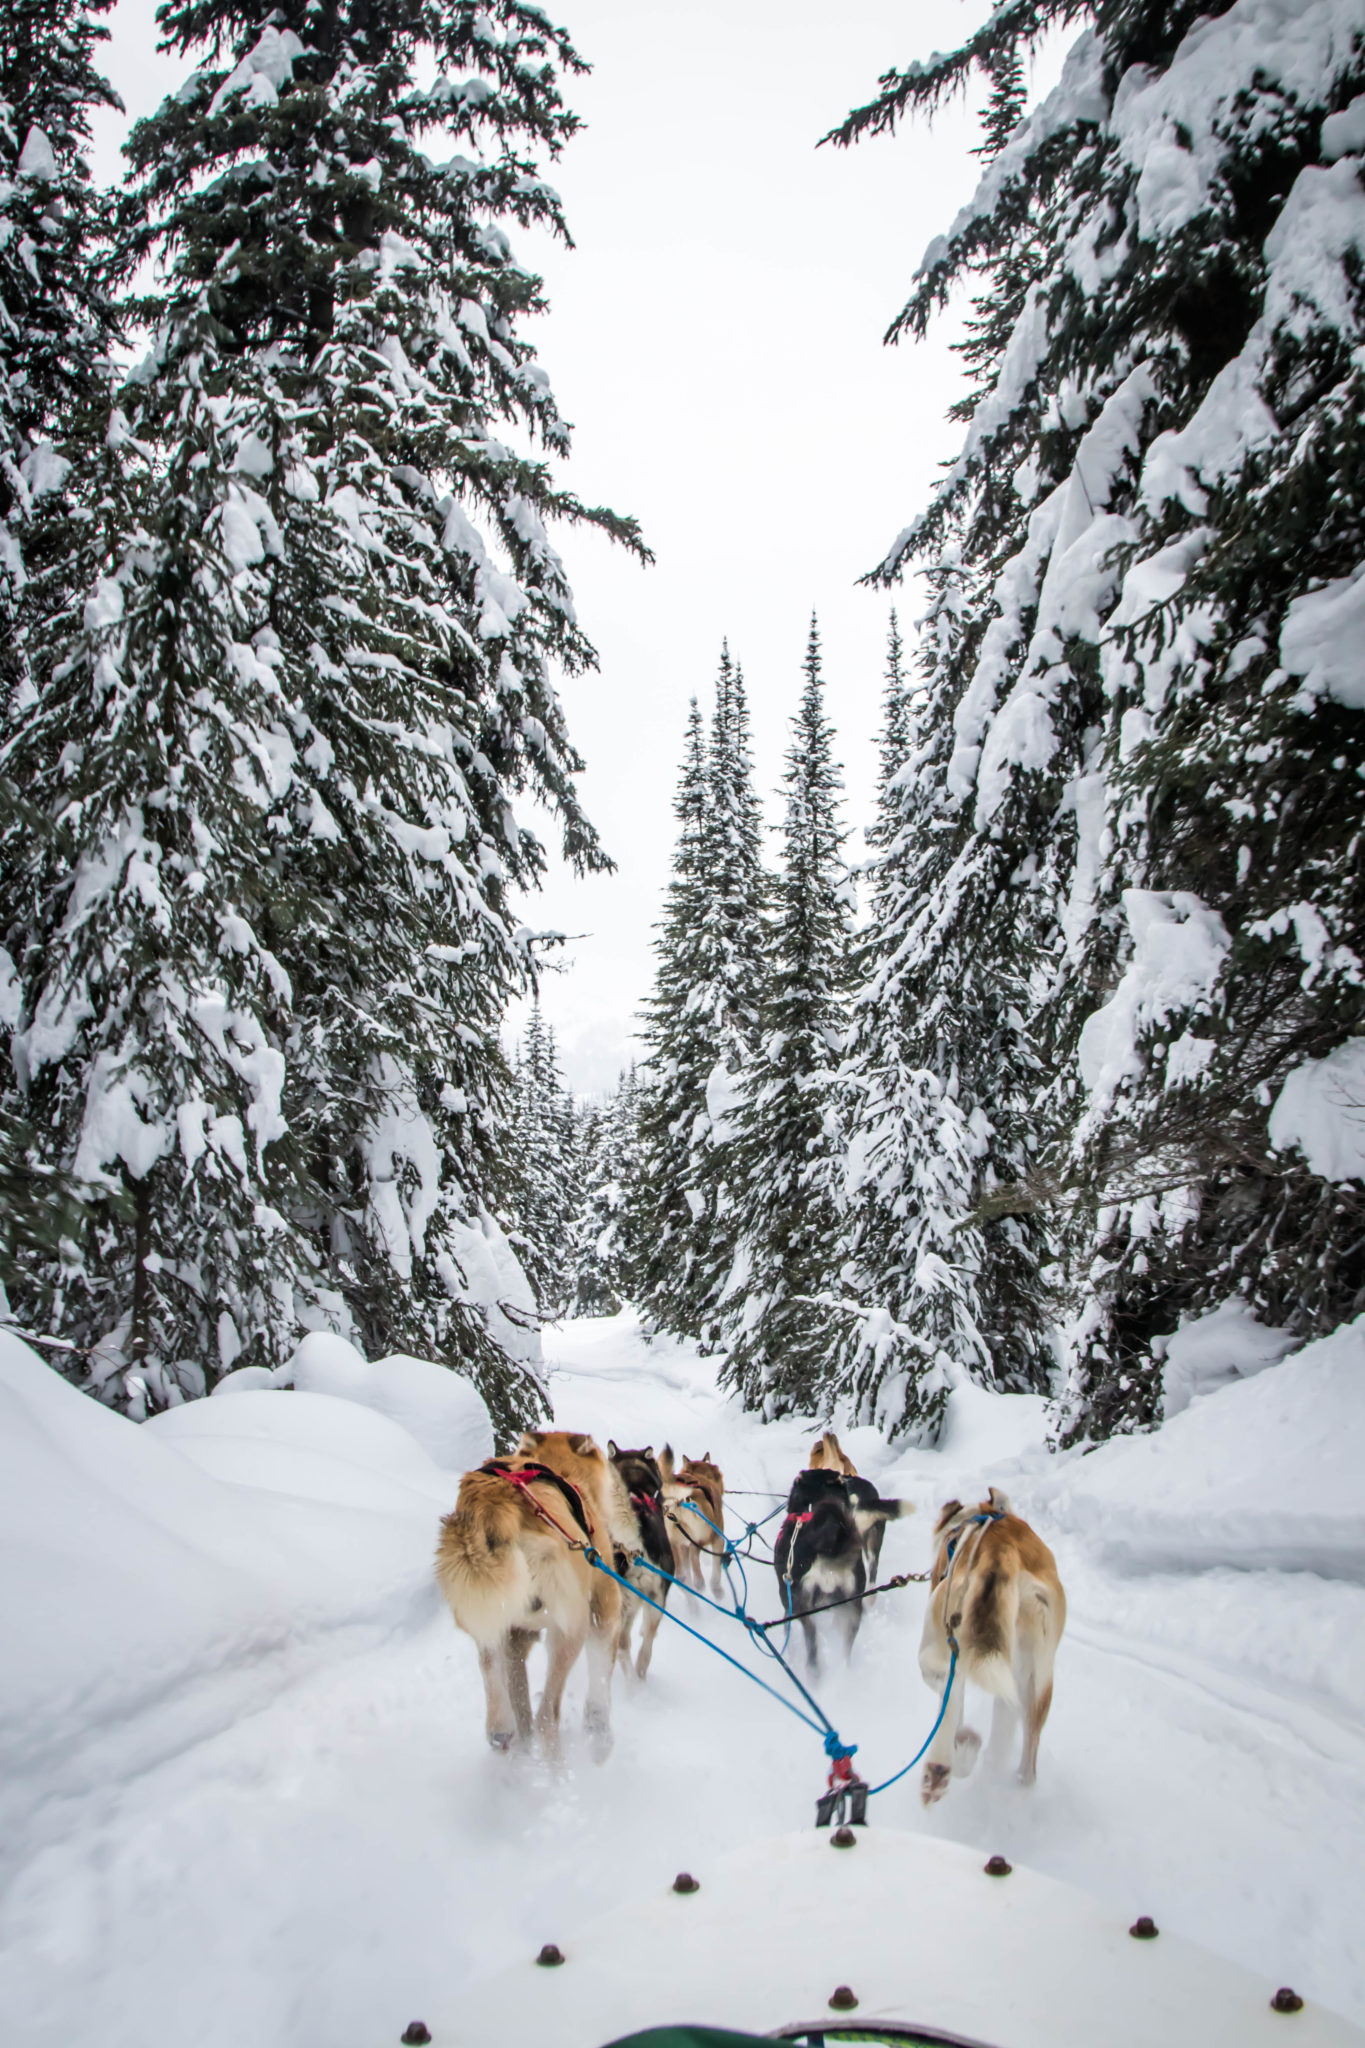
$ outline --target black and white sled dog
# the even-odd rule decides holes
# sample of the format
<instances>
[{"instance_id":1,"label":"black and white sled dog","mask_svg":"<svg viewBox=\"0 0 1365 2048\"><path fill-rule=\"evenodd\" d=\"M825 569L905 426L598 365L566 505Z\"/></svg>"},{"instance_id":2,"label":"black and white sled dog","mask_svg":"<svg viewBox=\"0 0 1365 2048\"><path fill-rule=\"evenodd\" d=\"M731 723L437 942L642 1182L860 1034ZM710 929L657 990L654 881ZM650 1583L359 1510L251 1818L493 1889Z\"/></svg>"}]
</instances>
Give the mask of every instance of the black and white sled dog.
<instances>
[{"instance_id":1,"label":"black and white sled dog","mask_svg":"<svg viewBox=\"0 0 1365 2048\"><path fill-rule=\"evenodd\" d=\"M650 1665L655 1638L668 1597L675 1560L665 1516L662 1472L650 1445L641 1449L622 1449L609 1438L608 1457L616 1511L612 1526L630 1530L631 1542L615 1554L616 1569L644 1599L628 1596L624 1603L617 1652L619 1661L643 1680ZM637 1661L632 1665L631 1628L638 1608L641 1618L641 1638Z\"/></svg>"},{"instance_id":2,"label":"black and white sled dog","mask_svg":"<svg viewBox=\"0 0 1365 2048\"><path fill-rule=\"evenodd\" d=\"M872 1581L877 1575L887 1521L914 1513L914 1503L882 1500L874 1482L858 1475L856 1467L843 1449L833 1430L827 1429L812 1447L809 1469L839 1472L844 1479L858 1532L863 1544L867 1576Z\"/></svg>"},{"instance_id":3,"label":"black and white sled dog","mask_svg":"<svg viewBox=\"0 0 1365 2048\"><path fill-rule=\"evenodd\" d=\"M863 1596L869 1583L863 1525L870 1520L880 1528L910 1510L909 1504L891 1500L861 1498L855 1506L845 1474L828 1468L804 1470L794 1480L775 1547L774 1561L784 1611L801 1620L810 1670L819 1669L819 1642L816 1611L830 1605L829 1621L850 1656L861 1621Z\"/></svg>"}]
</instances>

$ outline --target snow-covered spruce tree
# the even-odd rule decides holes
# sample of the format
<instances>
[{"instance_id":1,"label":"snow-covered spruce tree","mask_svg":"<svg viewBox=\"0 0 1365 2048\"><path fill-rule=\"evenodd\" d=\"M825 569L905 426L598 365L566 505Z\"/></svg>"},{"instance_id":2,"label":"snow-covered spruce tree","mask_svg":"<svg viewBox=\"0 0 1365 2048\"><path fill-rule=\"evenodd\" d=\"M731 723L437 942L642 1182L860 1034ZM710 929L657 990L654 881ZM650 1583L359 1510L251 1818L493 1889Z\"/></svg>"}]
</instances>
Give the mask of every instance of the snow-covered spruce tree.
<instances>
[{"instance_id":1,"label":"snow-covered spruce tree","mask_svg":"<svg viewBox=\"0 0 1365 2048\"><path fill-rule=\"evenodd\" d=\"M655 943L657 965L653 990L646 1003L643 1036L649 1050L639 1106L640 1185L640 1302L658 1326L699 1339L703 1277L698 1267L698 1236L705 1214L702 1161L709 1128L707 1088L717 1062L717 1028L702 999L704 987L702 941L710 883L709 791L704 726L697 700L691 700L684 755L675 802L678 834L672 872Z\"/></svg>"},{"instance_id":2,"label":"snow-covered spruce tree","mask_svg":"<svg viewBox=\"0 0 1365 2048\"><path fill-rule=\"evenodd\" d=\"M912 747L914 687L904 668L904 647L895 609L889 615L886 671L884 679L882 724L878 740L878 769L875 818L865 832L867 843L875 848L890 844L899 830L898 804L899 778L908 763Z\"/></svg>"},{"instance_id":3,"label":"snow-covered spruce tree","mask_svg":"<svg viewBox=\"0 0 1365 2048\"><path fill-rule=\"evenodd\" d=\"M871 831L870 916L854 950L850 1046L841 1074L842 1107L849 1140L841 1289L863 1314L846 1317L836 1331L833 1376L843 1400L892 1436L909 1431L932 1441L949 1390L965 1376L990 1381L996 1368L981 1322L982 1231L963 1224L974 1198L986 1129L979 1099L991 1073L974 1063L968 1008L972 987L938 989L922 968L927 945L922 912L936 900L942 833L931 800L938 751L926 703L911 704L894 617L888 653L876 822ZM962 1104L964 1068L978 1103L974 1113Z\"/></svg>"},{"instance_id":4,"label":"snow-covered spruce tree","mask_svg":"<svg viewBox=\"0 0 1365 2048\"><path fill-rule=\"evenodd\" d=\"M317 1280L317 1260L286 1212L299 1193L281 1100L291 1015L289 978L269 946L272 900L281 886L264 849L278 763L288 743L271 656L247 637L268 596L256 565L242 563L236 521L249 521L251 493L232 473L245 422L229 398L210 395L187 333L182 382L151 372L131 395L143 439L117 410L98 444L82 432L67 443L78 500L41 506L43 520L70 526L70 554L44 540L24 597L33 681L12 705L2 764L42 827L8 835L2 887L19 995L12 1051L37 1169L74 1175L87 1221L79 1241L28 1259L12 1293L20 1322L79 1347L67 1356L91 1391L136 1413L205 1391L206 1377L239 1361L277 1365Z\"/></svg>"},{"instance_id":5,"label":"snow-covered spruce tree","mask_svg":"<svg viewBox=\"0 0 1365 2048\"><path fill-rule=\"evenodd\" d=\"M729 1353L724 1375L748 1404L769 1416L819 1405L829 1389L832 1342L843 1312L833 1293L838 1269L845 1148L836 1113L836 1072L845 1047L851 892L839 812L842 777L833 755L833 732L825 713L818 629L813 618L804 665L805 682L786 760L782 866L776 887L771 958L756 1048L739 1075L725 1173L739 1219L738 1246L721 1302Z\"/></svg>"},{"instance_id":6,"label":"snow-covered spruce tree","mask_svg":"<svg viewBox=\"0 0 1365 2048\"><path fill-rule=\"evenodd\" d=\"M18 1320L76 1348L55 1354L97 1393L141 1411L204 1390L207 1369L250 1352L253 1332L293 1313L294 1277L307 1284L307 1252L276 1206L285 1165L266 1165L284 1130L279 1113L282 974L254 933L265 808L260 779L277 715L270 675L238 641L252 605L227 542L234 420L192 378L175 400L175 437L154 452L160 426L149 399L139 442L121 411L110 417L103 360L113 321L88 244L89 202L78 157L86 104L111 97L89 70L93 30L71 10L29 9L18 44L30 65L55 71L31 87L24 192L45 191L53 228L25 265L36 293L7 361L7 392L22 391L30 409L10 413L24 456L10 510L22 660L10 664L5 712L3 920L15 970L9 1007L15 1089L5 1092L34 1185L79 1185L79 1217L68 1204L60 1231L41 1230L10 1277Z\"/></svg>"},{"instance_id":7,"label":"snow-covered spruce tree","mask_svg":"<svg viewBox=\"0 0 1365 2048\"><path fill-rule=\"evenodd\" d=\"M504 1145L514 1162L514 1184L505 1199L513 1224L509 1238L531 1286L541 1318L556 1320L570 1308L574 1290L573 1228L581 1203L581 1176L574 1105L563 1084L553 1033L536 1003L531 1012L514 1066L514 1111Z\"/></svg>"},{"instance_id":8,"label":"snow-covered spruce tree","mask_svg":"<svg viewBox=\"0 0 1365 2048\"><path fill-rule=\"evenodd\" d=\"M6 718L26 691L25 552L34 505L62 490L67 471L49 444L67 416L100 387L114 328L113 311L98 257L99 212L84 155L90 108L119 102L93 64L94 46L108 34L93 18L103 8L73 6L70 0L14 0L0 21L0 705ZM32 1134L20 1111L12 1068L6 1059L0 1072L0 1254L11 1282L28 1247L52 1247L65 1232L79 1227L79 1213L60 1174L33 1158ZM0 870L9 851L43 830L45 821L0 773ZM19 1022L19 985L10 972L8 950L0 947L0 1029Z\"/></svg>"},{"instance_id":9,"label":"snow-covered spruce tree","mask_svg":"<svg viewBox=\"0 0 1365 2048\"><path fill-rule=\"evenodd\" d=\"M22 682L24 633L19 613L25 581L24 533L35 499L61 488L65 473L46 445L104 378L115 317L100 259L101 205L92 188L85 152L91 108L120 104L94 65L94 50L109 33L94 18L107 9L108 0L81 7L68 0L11 0L0 23L0 690L11 692Z\"/></svg>"},{"instance_id":10,"label":"snow-covered spruce tree","mask_svg":"<svg viewBox=\"0 0 1365 2048\"><path fill-rule=\"evenodd\" d=\"M742 1221L735 1189L730 1185L732 1117L743 1070L756 1051L768 962L767 908L772 885L763 865L763 819L754 781L749 713L742 671L730 658L727 645L722 652L709 742L706 880L696 960L695 1010L710 1022L716 1060L706 1084L706 1123L697 1153L697 1188L704 1203L694 1231L693 1293L698 1333L708 1348L721 1342L720 1298L734 1263Z\"/></svg>"},{"instance_id":11,"label":"snow-covered spruce tree","mask_svg":"<svg viewBox=\"0 0 1365 2048\"><path fill-rule=\"evenodd\" d=\"M212 56L129 144L139 181L124 201L123 254L164 260L166 284L146 310L161 336L139 391L204 389L231 423L201 485L234 497L226 530L247 614L233 624L242 667L271 676L277 717L261 762L270 815L258 837L259 945L280 964L290 1011L271 1047L284 1055L283 1116L302 1187L288 1214L319 1262L321 1311L377 1350L399 1348L447 1358L473 1371L503 1432L536 1410L529 1290L490 1211L509 1082L496 1039L503 1008L528 966L508 890L536 881L542 851L511 808L518 789L533 789L561 819L569 857L589 866L603 859L572 788L577 765L548 669L591 661L545 521L586 517L637 546L634 529L557 491L543 463L507 444L508 432L562 451L567 433L516 322L540 304L538 281L513 262L503 222L563 225L531 156L573 132L555 75L579 61L537 10L515 6L248 10L204 0L163 16L170 43ZM413 138L441 132L475 152L435 163ZM415 82L429 55L439 67L434 87Z\"/></svg>"},{"instance_id":12,"label":"snow-covered spruce tree","mask_svg":"<svg viewBox=\"0 0 1365 2048\"><path fill-rule=\"evenodd\" d=\"M584 1121L588 1126L584 1146L582 1206L575 1227L575 1293L573 1314L585 1316L613 1316L635 1295L640 1252L639 1227L641 1181L638 1131L640 1087L634 1066L622 1073L616 1092Z\"/></svg>"},{"instance_id":13,"label":"snow-covered spruce tree","mask_svg":"<svg viewBox=\"0 0 1365 2048\"><path fill-rule=\"evenodd\" d=\"M975 921L1001 964L1010 950L1029 975L1022 1039L1044 1063L1031 1160L1002 1150L995 1102L975 1221L1012 1209L1021 1231L1060 1218L1075 1307L1063 1432L1069 1441L1148 1424L1162 1411L1161 1338L1236 1292L1267 1317L1305 1333L1328 1327L1363 1300L1360 1164L1323 1139L1325 1105L1348 1111L1360 1047L1363 919L1358 714L1362 501L1360 460L1365 39L1355 5L1244 0L1223 9L1110 0L1071 51L1059 87L998 149L973 202L929 255L898 329L917 333L959 277L985 276L969 355L978 376L964 449L927 515L901 536L880 573L887 580L918 554L936 589L930 738L943 752L932 793L952 856L931 912L950 934ZM885 79L879 100L849 118L841 141L931 106L978 66L993 76L1046 28L1092 11L1020 0L950 56Z\"/></svg>"}]
</instances>

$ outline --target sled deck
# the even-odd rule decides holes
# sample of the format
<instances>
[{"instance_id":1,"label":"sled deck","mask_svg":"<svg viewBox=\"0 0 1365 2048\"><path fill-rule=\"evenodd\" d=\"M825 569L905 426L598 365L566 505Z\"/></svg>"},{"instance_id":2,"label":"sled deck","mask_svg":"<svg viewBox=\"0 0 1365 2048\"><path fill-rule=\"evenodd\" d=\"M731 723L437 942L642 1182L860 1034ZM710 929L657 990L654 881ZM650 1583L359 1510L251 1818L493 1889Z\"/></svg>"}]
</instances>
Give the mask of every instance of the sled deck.
<instances>
[{"instance_id":1,"label":"sled deck","mask_svg":"<svg viewBox=\"0 0 1365 2048\"><path fill-rule=\"evenodd\" d=\"M868 1827L850 1848L835 1848L827 1831L772 1838L714 1861L692 1860L699 1889L675 1893L671 1870L660 1867L652 1896L637 1857L622 1904L584 1926L546 1926L542 1935L562 1952L562 1965L538 1968L534 1957L472 1988L456 2008L432 2020L434 2048L733 2048L754 2040L970 2048L1365 2048L1365 2032L1307 1997L1297 2010L1276 2010L1270 2003L1289 1972L1262 1977L1163 1930L1143 1940L1128 1931L1151 1902L1135 1898L1128 1911L1016 1864L1005 1876L987 1875L983 1851L917 1834Z\"/></svg>"}]
</instances>

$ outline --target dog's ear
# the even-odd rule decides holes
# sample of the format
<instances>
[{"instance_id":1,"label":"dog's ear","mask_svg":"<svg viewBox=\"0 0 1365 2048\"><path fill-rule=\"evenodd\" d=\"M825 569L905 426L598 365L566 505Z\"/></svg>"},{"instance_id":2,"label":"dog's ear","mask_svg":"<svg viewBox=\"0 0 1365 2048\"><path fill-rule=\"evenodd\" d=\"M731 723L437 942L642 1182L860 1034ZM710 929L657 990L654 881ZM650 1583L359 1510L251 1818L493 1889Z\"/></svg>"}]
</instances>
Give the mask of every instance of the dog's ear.
<instances>
[{"instance_id":1,"label":"dog's ear","mask_svg":"<svg viewBox=\"0 0 1365 2048\"><path fill-rule=\"evenodd\" d=\"M993 1486L988 1489L988 1502L992 1511L1002 1514L1008 1514L1012 1512L1010 1500L1004 1492Z\"/></svg>"},{"instance_id":2,"label":"dog's ear","mask_svg":"<svg viewBox=\"0 0 1365 2048\"><path fill-rule=\"evenodd\" d=\"M703 1464L711 1464L711 1455L709 1449L703 1455L701 1459L695 1462Z\"/></svg>"},{"instance_id":3,"label":"dog's ear","mask_svg":"<svg viewBox=\"0 0 1365 2048\"><path fill-rule=\"evenodd\" d=\"M544 1440L544 1432L523 1431L516 1449L516 1455L529 1455L539 1448Z\"/></svg>"},{"instance_id":4,"label":"dog's ear","mask_svg":"<svg viewBox=\"0 0 1365 2048\"><path fill-rule=\"evenodd\" d=\"M948 1524L955 1517L962 1512L962 1503L955 1499L944 1504L939 1513L935 1526L934 1534L938 1535Z\"/></svg>"},{"instance_id":5,"label":"dog's ear","mask_svg":"<svg viewBox=\"0 0 1365 2048\"><path fill-rule=\"evenodd\" d=\"M640 1454L643 1458L652 1460L655 1457L652 1444L645 1447Z\"/></svg>"},{"instance_id":6,"label":"dog's ear","mask_svg":"<svg viewBox=\"0 0 1365 2048\"><path fill-rule=\"evenodd\" d=\"M614 1461L619 1460L621 1454L614 1439L609 1438L607 1448L609 1457Z\"/></svg>"},{"instance_id":7,"label":"dog's ear","mask_svg":"<svg viewBox=\"0 0 1365 2048\"><path fill-rule=\"evenodd\" d=\"M588 1457L594 1456L601 1457L602 1453L590 1433L569 1433L567 1438L570 1449L577 1455Z\"/></svg>"}]
</instances>

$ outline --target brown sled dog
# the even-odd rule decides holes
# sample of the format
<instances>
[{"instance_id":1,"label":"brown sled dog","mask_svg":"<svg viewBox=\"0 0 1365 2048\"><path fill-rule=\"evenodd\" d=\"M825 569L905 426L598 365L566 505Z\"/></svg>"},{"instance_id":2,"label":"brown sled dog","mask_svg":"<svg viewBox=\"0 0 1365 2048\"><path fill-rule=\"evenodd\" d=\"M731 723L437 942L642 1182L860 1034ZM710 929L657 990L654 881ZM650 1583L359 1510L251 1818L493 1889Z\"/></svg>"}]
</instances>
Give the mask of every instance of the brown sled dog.
<instances>
[{"instance_id":1,"label":"brown sled dog","mask_svg":"<svg viewBox=\"0 0 1365 2048\"><path fill-rule=\"evenodd\" d=\"M836 1471L846 1477L857 1477L857 1469L839 1444L837 1437L832 1430L827 1430L815 1441L809 1461L809 1469L823 1469Z\"/></svg>"},{"instance_id":2,"label":"brown sled dog","mask_svg":"<svg viewBox=\"0 0 1365 2048\"><path fill-rule=\"evenodd\" d=\"M633 1530L632 1540L619 1551L614 1565L635 1591L622 1593L622 1616L617 1653L621 1663L643 1681L649 1669L655 1638L670 1589L670 1581L659 1572L675 1573L675 1560L664 1508L662 1475L651 1446L636 1450L622 1449L609 1439L608 1452L613 1483L619 1494L617 1513L622 1524ZM636 1664L631 1663L631 1633L638 1609L642 1635Z\"/></svg>"},{"instance_id":3,"label":"brown sled dog","mask_svg":"<svg viewBox=\"0 0 1365 2048\"><path fill-rule=\"evenodd\" d=\"M607 1462L590 1435L554 1431L525 1433L512 1457L464 1474L454 1511L442 1519L435 1573L458 1626L475 1639L486 1692L488 1741L502 1751L533 1733L526 1662L532 1644L545 1633L549 1668L533 1728L551 1754L557 1749L562 1696L569 1673L586 1643L589 1678L585 1725L598 1760L610 1751L610 1687L624 1595L614 1580L593 1569L573 1544L592 1544L606 1561L612 1558L616 1535ZM515 1483L492 1468L499 1462L516 1472L540 1469L556 1475Z\"/></svg>"},{"instance_id":4,"label":"brown sled dog","mask_svg":"<svg viewBox=\"0 0 1365 2048\"><path fill-rule=\"evenodd\" d=\"M671 1447L665 1443L659 1461L664 1484L665 1505L675 1559L675 1574L684 1584L703 1591L703 1554L709 1554L712 1560L712 1592L719 1597L723 1587L725 1546L723 1531L724 1480L720 1468L710 1461L709 1451L699 1459L684 1458L676 1467Z\"/></svg>"},{"instance_id":5,"label":"brown sled dog","mask_svg":"<svg viewBox=\"0 0 1365 2048\"><path fill-rule=\"evenodd\" d=\"M813 1446L809 1469L837 1471L845 1480L855 1526L861 1541L868 1581L876 1580L887 1521L915 1513L914 1503L882 1501L875 1483L859 1477L856 1467L842 1448L834 1432L827 1429Z\"/></svg>"},{"instance_id":6,"label":"brown sled dog","mask_svg":"<svg viewBox=\"0 0 1365 2048\"><path fill-rule=\"evenodd\" d=\"M940 1693L950 1671L950 1629L959 1649L957 1672L943 1719L927 1753L921 1784L922 1801L929 1806L945 1794L950 1774L968 1775L980 1748L980 1735L960 1724L966 1680L995 1696L991 1751L1003 1753L1023 1712L1023 1743L1018 1779L1027 1786L1035 1780L1039 1739L1051 1705L1055 1653L1065 1625L1066 1603L1053 1555L1028 1524L1012 1512L1006 1495L991 1487L987 1500L972 1508L951 1500L940 1512L935 1531L938 1544L919 1655L920 1668L927 1684Z\"/></svg>"}]
</instances>

